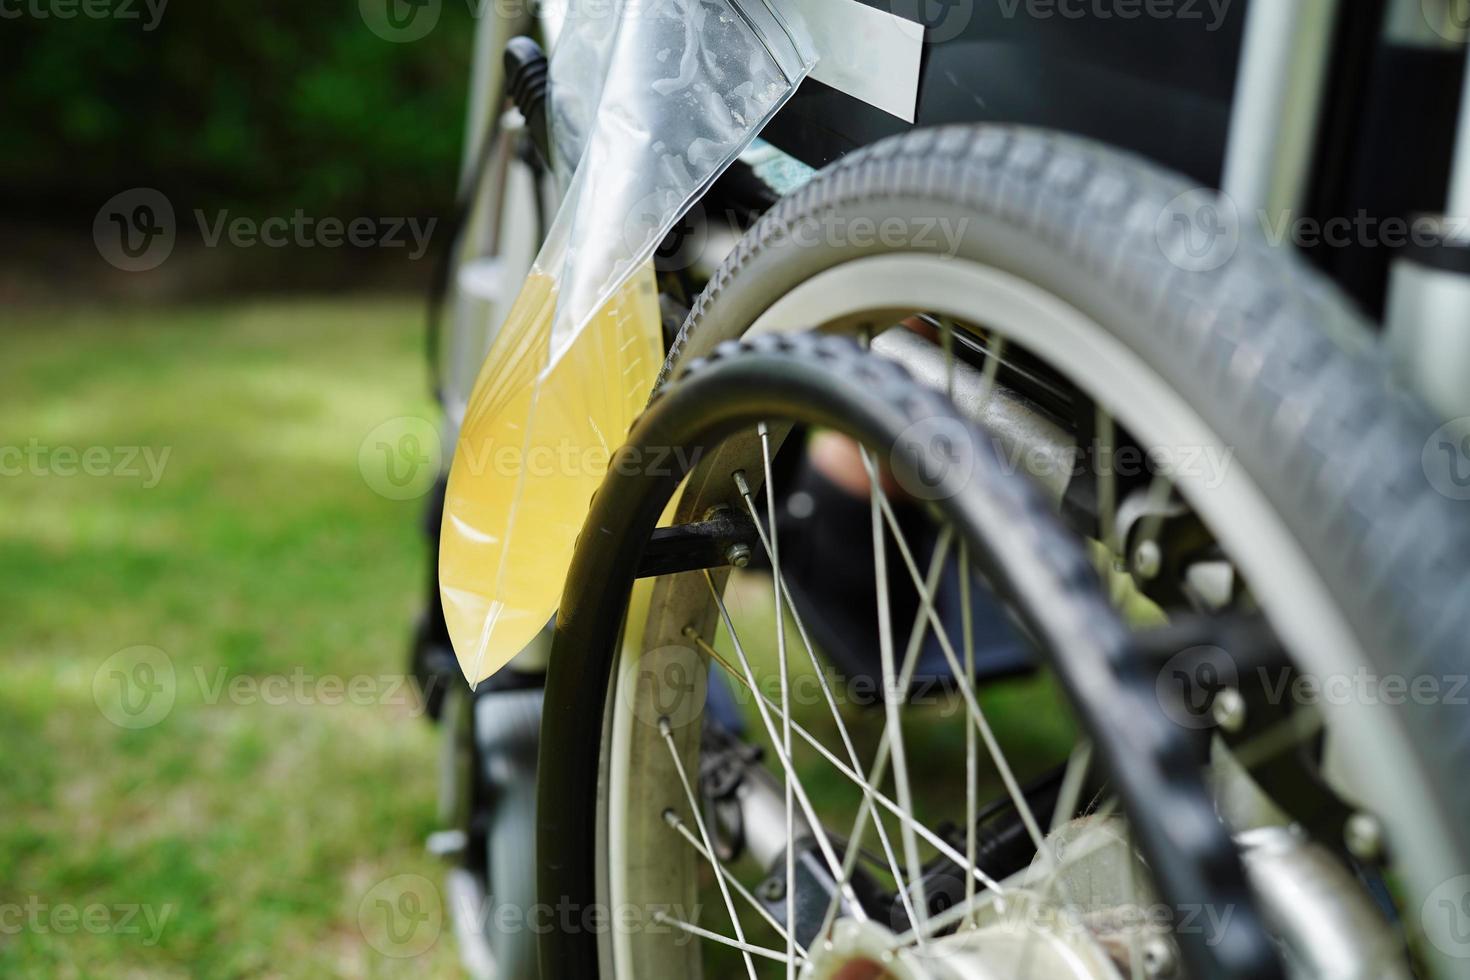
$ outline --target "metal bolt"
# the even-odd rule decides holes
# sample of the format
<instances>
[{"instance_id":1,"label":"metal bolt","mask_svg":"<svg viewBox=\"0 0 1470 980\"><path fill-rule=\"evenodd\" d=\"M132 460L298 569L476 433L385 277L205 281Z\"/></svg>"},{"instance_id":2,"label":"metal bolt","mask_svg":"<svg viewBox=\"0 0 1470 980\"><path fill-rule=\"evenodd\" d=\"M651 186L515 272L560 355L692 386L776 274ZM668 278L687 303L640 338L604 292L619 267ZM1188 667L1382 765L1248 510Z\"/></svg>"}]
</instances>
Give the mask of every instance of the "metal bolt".
<instances>
[{"instance_id":1,"label":"metal bolt","mask_svg":"<svg viewBox=\"0 0 1470 980\"><path fill-rule=\"evenodd\" d=\"M777 902L785 899L785 882L779 878L771 878L762 883L759 887L759 893L761 898L769 902Z\"/></svg>"},{"instance_id":2,"label":"metal bolt","mask_svg":"<svg viewBox=\"0 0 1470 980\"><path fill-rule=\"evenodd\" d=\"M1370 814L1360 812L1352 815L1347 821L1344 828L1344 839L1349 852L1364 862L1374 862L1381 858L1383 851L1383 828L1378 819Z\"/></svg>"},{"instance_id":3,"label":"metal bolt","mask_svg":"<svg viewBox=\"0 0 1470 980\"><path fill-rule=\"evenodd\" d=\"M730 546L725 553L725 558L729 564L738 568L743 568L748 566L752 553L749 545L742 543L737 543Z\"/></svg>"},{"instance_id":4,"label":"metal bolt","mask_svg":"<svg viewBox=\"0 0 1470 980\"><path fill-rule=\"evenodd\" d=\"M1146 942L1143 949L1143 969L1148 977L1168 977L1174 974L1177 964L1177 958L1172 944L1161 937L1153 937Z\"/></svg>"},{"instance_id":5,"label":"metal bolt","mask_svg":"<svg viewBox=\"0 0 1470 980\"><path fill-rule=\"evenodd\" d=\"M1145 580L1152 580L1160 573L1162 565L1162 554L1157 542L1153 540L1145 540L1138 545L1134 552L1133 559L1133 570L1138 577Z\"/></svg>"},{"instance_id":6,"label":"metal bolt","mask_svg":"<svg viewBox=\"0 0 1470 980\"><path fill-rule=\"evenodd\" d=\"M1245 725L1247 712L1246 702L1237 689L1226 687L1219 692L1212 705L1212 716L1216 724L1227 733L1235 734L1241 731Z\"/></svg>"}]
</instances>

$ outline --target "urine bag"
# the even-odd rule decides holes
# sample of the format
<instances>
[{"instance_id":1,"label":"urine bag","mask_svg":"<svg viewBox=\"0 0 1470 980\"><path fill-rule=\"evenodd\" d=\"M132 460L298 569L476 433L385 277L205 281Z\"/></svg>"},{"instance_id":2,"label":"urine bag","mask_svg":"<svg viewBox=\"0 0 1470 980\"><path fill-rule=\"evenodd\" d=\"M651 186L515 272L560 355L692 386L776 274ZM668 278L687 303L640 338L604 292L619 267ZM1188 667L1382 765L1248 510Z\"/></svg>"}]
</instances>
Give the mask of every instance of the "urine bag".
<instances>
[{"instance_id":1,"label":"urine bag","mask_svg":"<svg viewBox=\"0 0 1470 980\"><path fill-rule=\"evenodd\" d=\"M612 456L646 402L662 363L661 324L651 257L661 239L790 96L816 59L790 0L574 0L551 59L551 124L558 170L568 189L536 262L480 370L465 413L449 477L440 542L441 601L460 666L473 685L496 671L527 645L555 611L579 531Z\"/></svg>"}]
</instances>

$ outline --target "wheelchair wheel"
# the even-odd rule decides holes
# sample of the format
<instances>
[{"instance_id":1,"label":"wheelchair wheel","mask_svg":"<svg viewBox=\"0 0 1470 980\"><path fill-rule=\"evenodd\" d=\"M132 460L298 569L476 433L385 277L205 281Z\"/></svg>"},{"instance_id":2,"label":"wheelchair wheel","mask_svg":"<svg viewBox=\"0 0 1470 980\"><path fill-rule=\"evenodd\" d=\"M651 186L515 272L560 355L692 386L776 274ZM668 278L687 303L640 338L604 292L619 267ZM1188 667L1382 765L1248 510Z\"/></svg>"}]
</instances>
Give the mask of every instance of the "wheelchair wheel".
<instances>
[{"instance_id":1,"label":"wheelchair wheel","mask_svg":"<svg viewBox=\"0 0 1470 980\"><path fill-rule=\"evenodd\" d=\"M1263 625L1273 658L1224 645L1213 628L1180 645L1223 649L1223 661L1161 668L1160 691L1176 683L1204 689L1193 709L1212 738L1217 770L1248 771L1247 791L1223 796L1219 806L1242 833L1289 826L1310 832L1352 875L1374 866L1361 890L1379 897L1418 958L1436 962L1445 976L1470 950L1429 906L1455 908L1470 894L1470 786L1455 776L1470 767L1470 713L1463 708L1470 615L1470 521L1436 488L1433 456L1424 449L1438 422L1394 388L1366 326L1336 290L1290 255L1269 249L1225 203L1146 162L1084 140L1013 127L967 126L914 132L845 157L753 227L698 299L669 360L670 375L729 338L811 329L874 334L876 346L945 382L968 374L984 398L969 405L1017 469L1030 470L1074 529L1106 553L1114 582L1171 622ZM1261 763L1249 746L1274 726L1297 726L1290 748ZM1130 472L1115 461L1126 447L1145 459ZM1307 922L1279 928L1310 948ZM1327 954L1304 947L1293 954L1310 967ZM1393 902L1383 899L1382 876L1395 881ZM934 371L934 347L949 353Z\"/></svg>"},{"instance_id":2,"label":"wheelchair wheel","mask_svg":"<svg viewBox=\"0 0 1470 980\"><path fill-rule=\"evenodd\" d=\"M540 906L563 911L541 942L542 975L642 977L751 976L891 977L1106 977L1187 963L1196 976L1280 976L1275 949L1254 909L1238 847L1216 815L1190 735L1169 719L1132 633L1107 599L1081 542L1064 528L1048 498L1005 465L947 398L845 338L796 335L723 346L666 389L636 426L592 506L561 608L544 709L539 802ZM789 627L778 526L768 521L782 452L800 451L802 433L817 428L855 440L872 474L865 525L843 530L870 538L877 579L911 581L923 596L913 622L880 634L883 688L870 704L831 684L798 616ZM958 555L963 588L989 591L1042 657L1044 676L1022 688L983 693L975 681L971 624L945 624L934 611L935 582L948 554ZM629 595L647 540L678 487L676 522L744 515L771 572L745 581L722 567L664 575ZM726 672L762 734L748 744L719 729L704 711L710 670ZM911 699L918 649L929 631L940 638L955 693L947 708ZM936 544L920 568L911 534L894 519L889 480L923 495ZM1213 931L1169 928L1157 911L1228 909ZM937 428L968 435L963 466L931 454L927 438ZM1138 909L1157 910L1147 927L1129 926ZM879 621L888 626L887 587L878 589ZM903 558L888 567L890 540Z\"/></svg>"}]
</instances>

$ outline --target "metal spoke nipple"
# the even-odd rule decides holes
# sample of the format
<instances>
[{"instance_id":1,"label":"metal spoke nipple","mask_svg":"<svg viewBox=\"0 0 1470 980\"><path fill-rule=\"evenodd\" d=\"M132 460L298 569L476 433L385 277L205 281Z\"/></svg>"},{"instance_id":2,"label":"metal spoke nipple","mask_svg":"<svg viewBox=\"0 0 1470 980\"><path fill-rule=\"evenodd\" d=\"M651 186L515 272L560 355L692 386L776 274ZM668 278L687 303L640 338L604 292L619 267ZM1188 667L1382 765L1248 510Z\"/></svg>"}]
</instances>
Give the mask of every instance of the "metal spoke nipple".
<instances>
[{"instance_id":1,"label":"metal spoke nipple","mask_svg":"<svg viewBox=\"0 0 1470 980\"><path fill-rule=\"evenodd\" d=\"M1212 716L1217 725L1227 733L1235 734L1241 731L1245 726L1247 710L1245 701L1239 691L1233 688L1225 688L1219 692L1212 706Z\"/></svg>"}]
</instances>

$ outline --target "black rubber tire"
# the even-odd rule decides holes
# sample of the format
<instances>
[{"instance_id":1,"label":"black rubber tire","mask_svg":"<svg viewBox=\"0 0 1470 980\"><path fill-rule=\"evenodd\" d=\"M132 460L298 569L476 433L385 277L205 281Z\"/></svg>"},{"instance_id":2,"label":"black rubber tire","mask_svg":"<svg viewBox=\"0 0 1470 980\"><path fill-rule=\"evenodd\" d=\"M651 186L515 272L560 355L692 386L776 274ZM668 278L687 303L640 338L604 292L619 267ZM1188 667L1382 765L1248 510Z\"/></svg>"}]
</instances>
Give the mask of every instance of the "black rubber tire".
<instances>
[{"instance_id":1,"label":"black rubber tire","mask_svg":"<svg viewBox=\"0 0 1470 980\"><path fill-rule=\"evenodd\" d=\"M1083 312L1119 339L1199 412L1279 513L1323 578L1380 675L1454 679L1470 671L1470 504L1454 502L1435 491L1425 474L1420 452L1440 424L1421 404L1395 388L1367 324L1333 285L1285 249L1273 249L1247 228L1233 257L1212 271L1186 271L1167 261L1156 228L1172 202L1198 187L1142 159L1077 137L999 124L913 130L846 156L782 202L747 233L698 298L664 366L664 377L743 332L774 302L804 281L840 263L895 249L873 242L802 246L797 231L834 219L947 215L966 220L956 255L1028 280ZM1444 699L1403 706L1402 723L1434 784L1443 825L1454 829L1461 869L1470 861L1470 712ZM938 251L910 243L902 251Z\"/></svg>"},{"instance_id":2,"label":"black rubber tire","mask_svg":"<svg viewBox=\"0 0 1470 980\"><path fill-rule=\"evenodd\" d=\"M750 432L760 421L788 421L835 428L872 447L885 447L899 480L936 488L934 504L968 544L975 564L1045 652L1114 781L1161 892L1183 908L1213 903L1236 911L1221 937L1181 935L1181 947L1194 976L1207 980L1281 977L1277 952L1257 915L1229 832L1217 818L1191 744L1166 717L1156 697L1151 674L1133 648L1133 638L1104 594L1082 543L1067 531L1047 499L1024 478L1004 467L992 448L944 395L921 385L897 364L865 352L848 338L804 334L761 337L747 344L730 343L688 366L685 378L667 388L638 422L595 496L578 542L559 613L544 702L541 753L539 780L538 858L540 902L579 910L597 899L600 754L628 595L644 545L691 460L702 459L733 434ZM580 929L557 929L541 937L543 978L598 976L598 938ZM923 425L938 420L967 433L973 466L953 467L924 453ZM642 468L624 461L646 458L651 447L678 448L669 467Z\"/></svg>"}]
</instances>

